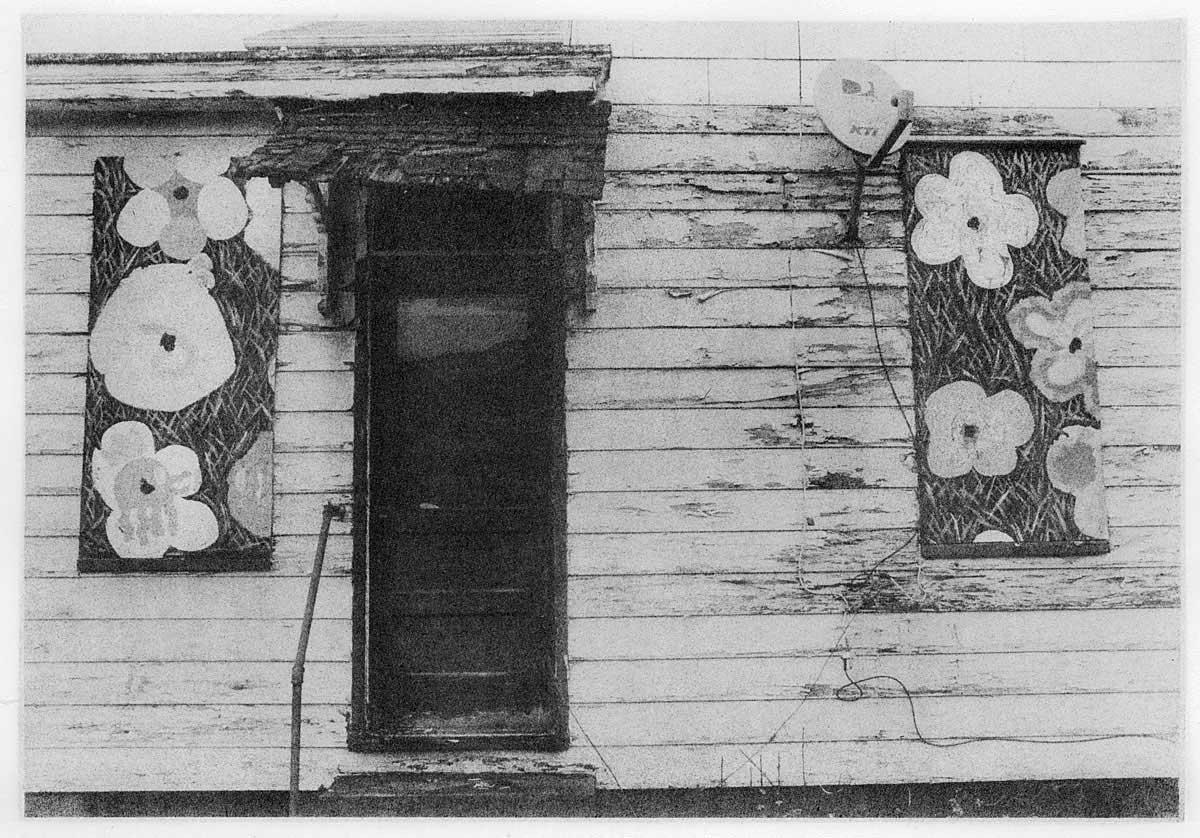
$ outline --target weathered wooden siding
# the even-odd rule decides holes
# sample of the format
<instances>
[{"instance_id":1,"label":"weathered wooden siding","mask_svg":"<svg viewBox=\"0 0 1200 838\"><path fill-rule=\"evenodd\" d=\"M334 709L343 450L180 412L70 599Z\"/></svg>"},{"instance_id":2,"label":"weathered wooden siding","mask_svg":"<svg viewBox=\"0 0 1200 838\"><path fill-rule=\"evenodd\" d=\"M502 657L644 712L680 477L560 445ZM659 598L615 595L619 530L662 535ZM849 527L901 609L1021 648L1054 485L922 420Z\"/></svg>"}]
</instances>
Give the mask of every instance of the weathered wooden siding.
<instances>
[{"instance_id":1,"label":"weathered wooden siding","mask_svg":"<svg viewBox=\"0 0 1200 838\"><path fill-rule=\"evenodd\" d=\"M27 139L26 214L26 496L24 678L27 790L154 788L280 787L286 783L286 761L252 779L181 774L185 750L227 746L287 750L289 677L321 510L326 498L345 498L350 485L352 333L317 314L318 230L300 189L274 193L274 205L253 207L254 221L278 231L272 261L282 269L285 281L277 371L275 565L271 572L207 575L77 574L78 491L82 467L83 405L91 235L92 167L96 157L202 148L226 154L244 154L261 144L272 123L233 115L220 119L172 118L71 121L32 128ZM314 744L344 743L350 684L350 539L348 526L334 525L310 648L306 727ZM346 374L344 388L325 388L305 377ZM129 749L162 747L161 763ZM116 759L112 771L97 770L95 760ZM294 225L294 213L304 213L305 224Z\"/></svg>"},{"instance_id":2,"label":"weathered wooden siding","mask_svg":"<svg viewBox=\"0 0 1200 838\"><path fill-rule=\"evenodd\" d=\"M570 685L575 742L565 754L354 755L343 747L349 687L350 524L335 525L308 666L303 786L316 788L339 770L418 767L468 770L590 765L604 786L875 782L1174 774L1178 729L1180 27L1174 24L963 26L836 24L625 24L575 22L574 42L613 44L606 193L597 211L597 314L573 320L568 352ZM98 155L183 144L248 151L272 123L180 115L169 120L39 124L27 144L27 495L25 673L27 790L282 788L286 784L290 661L321 504L350 497L353 339L317 314L318 230L302 189L284 189L281 268L285 277L277 390L275 568L268 573L184 577L76 575L92 160ZM917 95L919 131L952 136L1085 136L1091 274L1097 291L1106 469L1115 551L1100 557L920 562L911 544L888 562L890 582L864 591L848 582L901 544L913 529L915 506L905 426L881 371L866 292L853 255L836 247L852 167L804 98L823 61L852 52L879 61ZM869 179L863 228L882 353L903 404L911 411L899 191L893 168ZM871 682L866 700L840 702L843 655L854 676L893 675L910 687L926 737L1019 737L937 749L914 741L907 701L890 682ZM795 365L803 368L804 435L796 425ZM1073 745L1036 740L1106 737Z\"/></svg>"},{"instance_id":3,"label":"weathered wooden siding","mask_svg":"<svg viewBox=\"0 0 1200 838\"><path fill-rule=\"evenodd\" d=\"M576 724L611 768L599 780L624 785L746 783L1012 778L1173 772L1171 737L1178 732L1176 620L1179 591L1179 104L1178 28L1172 24L1120 27L798 25L690 26L577 24L576 36L610 40L615 53L608 93L614 103L604 198L597 214L598 309L572 333L569 355L571 697ZM865 592L851 580L905 542L915 523L914 477L904 423L881 370L881 356L912 420L900 188L893 165L868 179L862 227L872 300L853 254L838 244L852 182L852 163L809 106L812 82L828 60L847 53L874 59L916 93L919 132L951 136L1085 136L1090 257L1098 305L1106 470L1116 550L1101 557L921 562L911 544L888 562L889 580ZM926 737L1126 738L1079 744L976 743L938 750L915 741L906 701L891 682L873 682L871 704L838 702L834 691L846 681L836 649L856 676L892 675L910 687ZM800 367L805 433L797 427L795 367ZM1111 762L1103 769L1088 761L1111 745ZM908 612L845 615L847 607ZM1146 711L1132 721L1121 705Z\"/></svg>"}]
</instances>

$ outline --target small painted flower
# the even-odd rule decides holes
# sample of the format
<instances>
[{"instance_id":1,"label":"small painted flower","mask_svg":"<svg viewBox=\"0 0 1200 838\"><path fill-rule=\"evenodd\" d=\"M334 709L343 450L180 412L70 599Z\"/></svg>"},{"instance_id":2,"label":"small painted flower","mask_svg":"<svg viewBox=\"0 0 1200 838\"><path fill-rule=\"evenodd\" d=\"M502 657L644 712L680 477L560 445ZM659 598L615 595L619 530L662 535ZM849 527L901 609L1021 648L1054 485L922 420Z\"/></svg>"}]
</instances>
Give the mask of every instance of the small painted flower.
<instances>
[{"instance_id":1,"label":"small painted flower","mask_svg":"<svg viewBox=\"0 0 1200 838\"><path fill-rule=\"evenodd\" d=\"M1048 449L1046 459L1046 471L1052 487L1074 496L1073 520L1077 528L1085 535L1096 538L1105 538L1107 533L1106 511L1104 506L1100 434L1098 430L1086 426L1072 425L1064 428Z\"/></svg>"},{"instance_id":2,"label":"small painted flower","mask_svg":"<svg viewBox=\"0 0 1200 838\"><path fill-rule=\"evenodd\" d=\"M1080 258L1086 258L1086 245L1084 231L1084 205L1080 169L1074 168L1061 171L1051 178L1046 188L1046 198L1050 206L1067 219L1061 241L1063 247L1070 255Z\"/></svg>"},{"instance_id":3,"label":"small painted flower","mask_svg":"<svg viewBox=\"0 0 1200 838\"><path fill-rule=\"evenodd\" d=\"M1009 248L1020 248L1029 244L1037 230L1039 221L1036 207L1029 197L1016 193L1005 193L1000 174L986 157L974 151L963 151L952 157L948 177L933 173L922 176L914 191L914 202L921 216L910 238L913 253L921 262L939 266L960 258L971 282L983 288L994 289L1006 285L1013 278L1013 263Z\"/></svg>"},{"instance_id":4,"label":"small painted flower","mask_svg":"<svg viewBox=\"0 0 1200 838\"><path fill-rule=\"evenodd\" d=\"M1014 543L1014 539L1006 533L996 530L983 530L972 540L976 543Z\"/></svg>"},{"instance_id":5,"label":"small painted flower","mask_svg":"<svg viewBox=\"0 0 1200 838\"><path fill-rule=\"evenodd\" d=\"M185 499L200 490L202 479L198 458L194 451L182 445L172 445L156 450L152 433L145 424L133 420L115 423L103 433L100 447L93 452L91 467L92 483L110 510L106 523L106 535L115 552L123 558L158 558L172 548L187 552L201 550L211 545L219 537L216 516L204 502Z\"/></svg>"},{"instance_id":6,"label":"small painted flower","mask_svg":"<svg viewBox=\"0 0 1200 838\"><path fill-rule=\"evenodd\" d=\"M248 206L239 188L224 175L231 163L228 157L203 158L195 156L181 155L173 159L165 157L130 157L125 159L125 172L141 190L126 203L117 220L117 233L129 243L141 247L147 247L157 242L167 257L178 260L186 260L198 255L209 239L225 240L242 231L248 221Z\"/></svg>"},{"instance_id":7,"label":"small painted flower","mask_svg":"<svg viewBox=\"0 0 1200 838\"><path fill-rule=\"evenodd\" d=\"M1014 391L1005 390L989 397L980 385L967 381L958 381L943 386L928 397L924 409L924 421L929 431L927 463L934 475L945 478L959 477L973 470L986 477L1007 474L1015 468L1017 460L1016 449L1028 441L1034 429L1032 413L1024 397Z\"/></svg>"},{"instance_id":8,"label":"small painted flower","mask_svg":"<svg viewBox=\"0 0 1200 838\"><path fill-rule=\"evenodd\" d=\"M1093 311L1089 284L1082 282L1073 282L1065 285L1049 299L1038 296L1027 297L1017 302L1007 314L1007 321L1014 337L1024 346L1034 350L1030 374L1031 379L1040 392L1053 402L1063 402L1077 395L1083 395L1087 409L1094 413L1098 408L1097 378L1092 329Z\"/></svg>"},{"instance_id":9,"label":"small painted flower","mask_svg":"<svg viewBox=\"0 0 1200 838\"><path fill-rule=\"evenodd\" d=\"M202 254L187 264L165 264L136 269L120 283L99 313L89 343L92 364L103 377L105 387L114 398L131 406L147 410L177 411L215 391L232 375L235 367L234 348L221 312L208 290L214 283L210 258Z\"/></svg>"}]
</instances>

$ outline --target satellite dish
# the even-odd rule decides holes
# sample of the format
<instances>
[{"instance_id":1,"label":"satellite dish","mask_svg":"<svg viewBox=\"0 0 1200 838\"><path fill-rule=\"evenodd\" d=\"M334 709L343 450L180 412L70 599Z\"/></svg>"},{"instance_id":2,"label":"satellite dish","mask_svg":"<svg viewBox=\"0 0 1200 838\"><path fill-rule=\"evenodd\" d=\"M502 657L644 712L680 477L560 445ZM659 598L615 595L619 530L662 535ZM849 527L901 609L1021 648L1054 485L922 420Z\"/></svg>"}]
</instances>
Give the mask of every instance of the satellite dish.
<instances>
[{"instance_id":1,"label":"satellite dish","mask_svg":"<svg viewBox=\"0 0 1200 838\"><path fill-rule=\"evenodd\" d=\"M814 98L818 113L833 136L852 150L873 158L882 150L885 143L892 140L885 154L898 150L908 136L906 132L893 138L893 130L901 120L909 120L912 98L911 91L901 91L893 79L876 65L859 59L842 59L832 62L818 77L814 92Z\"/></svg>"}]
</instances>

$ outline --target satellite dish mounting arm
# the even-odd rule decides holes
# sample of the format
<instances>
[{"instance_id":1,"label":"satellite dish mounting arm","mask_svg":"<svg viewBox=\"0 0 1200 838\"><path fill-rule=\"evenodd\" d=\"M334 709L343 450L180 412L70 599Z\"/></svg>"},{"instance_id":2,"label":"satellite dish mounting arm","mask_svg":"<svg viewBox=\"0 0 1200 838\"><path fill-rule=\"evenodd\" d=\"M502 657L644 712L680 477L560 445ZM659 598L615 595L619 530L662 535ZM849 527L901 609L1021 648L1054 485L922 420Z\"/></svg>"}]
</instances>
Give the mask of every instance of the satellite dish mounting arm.
<instances>
[{"instance_id":1,"label":"satellite dish mounting arm","mask_svg":"<svg viewBox=\"0 0 1200 838\"><path fill-rule=\"evenodd\" d=\"M887 155L891 153L900 137L911 123L914 98L912 90L901 90L896 93L897 120L877 151L870 158L853 152L856 169L855 185L849 212L847 216L842 243L855 246L862 244L859 235L859 219L861 212L861 202L867 173L876 169Z\"/></svg>"}]
</instances>

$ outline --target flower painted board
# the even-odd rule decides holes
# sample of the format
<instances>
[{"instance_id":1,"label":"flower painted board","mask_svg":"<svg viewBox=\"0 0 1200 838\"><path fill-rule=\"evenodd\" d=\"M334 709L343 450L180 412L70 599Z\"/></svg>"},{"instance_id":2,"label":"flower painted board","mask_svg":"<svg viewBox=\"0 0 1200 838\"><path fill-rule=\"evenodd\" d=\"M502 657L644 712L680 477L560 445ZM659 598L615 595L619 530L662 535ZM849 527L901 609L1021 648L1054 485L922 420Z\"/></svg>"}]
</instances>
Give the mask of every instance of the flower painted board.
<instances>
[{"instance_id":1,"label":"flower painted board","mask_svg":"<svg viewBox=\"0 0 1200 838\"><path fill-rule=\"evenodd\" d=\"M1099 455L1099 409L1092 336L1092 302L1083 237L1083 199L1080 190L1078 143L1066 141L995 143L927 141L907 144L901 162L912 344L918 483L918 539L924 556L1097 554L1109 550Z\"/></svg>"},{"instance_id":2,"label":"flower painted board","mask_svg":"<svg viewBox=\"0 0 1200 838\"><path fill-rule=\"evenodd\" d=\"M271 528L261 512L247 515L245 471L253 463L256 496L270 490L270 457L261 454L271 437L274 403L273 372L277 347L281 275L243 240L244 213L230 197L233 221L220 230L213 223L200 246L181 249L148 235L132 243L120 229L132 201L146 190L127 175L122 157L98 158L94 168L93 235L80 530L79 570L87 572L256 570L270 568ZM242 186L222 177L221 191ZM212 183L217 162L203 175ZM258 504L269 519L270 503Z\"/></svg>"}]
</instances>

